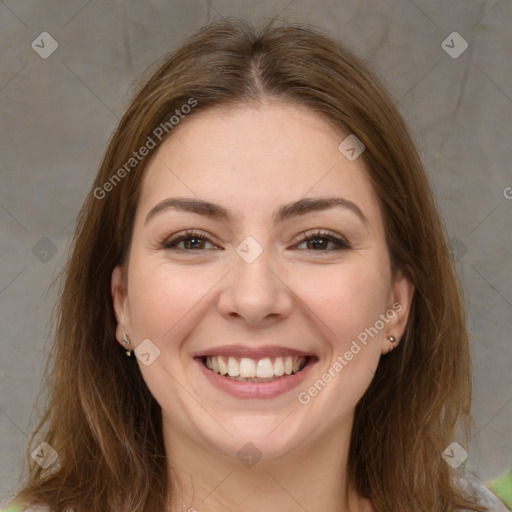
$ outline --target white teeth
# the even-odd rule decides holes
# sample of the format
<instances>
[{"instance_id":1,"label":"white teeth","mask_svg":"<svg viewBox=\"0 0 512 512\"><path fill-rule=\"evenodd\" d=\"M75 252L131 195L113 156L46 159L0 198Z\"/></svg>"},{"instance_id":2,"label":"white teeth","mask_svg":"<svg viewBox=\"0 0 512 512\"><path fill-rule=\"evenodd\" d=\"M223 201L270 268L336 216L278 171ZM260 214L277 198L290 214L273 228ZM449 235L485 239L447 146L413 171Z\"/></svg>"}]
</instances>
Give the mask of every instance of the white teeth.
<instances>
[{"instance_id":1,"label":"white teeth","mask_svg":"<svg viewBox=\"0 0 512 512\"><path fill-rule=\"evenodd\" d=\"M252 379L264 379L266 380L285 375L290 375L296 373L304 367L306 360L304 357L290 356L270 358L265 358L258 360L254 360L246 357L239 359L231 356L227 357L223 356L208 356L205 361L206 367L220 375L227 375L240 381L247 379L253 381Z\"/></svg>"},{"instance_id":2,"label":"white teeth","mask_svg":"<svg viewBox=\"0 0 512 512\"><path fill-rule=\"evenodd\" d=\"M243 377L251 378L256 376L256 367L255 363L252 359L246 358L242 358L240 362L240 376Z\"/></svg>"},{"instance_id":3,"label":"white teeth","mask_svg":"<svg viewBox=\"0 0 512 512\"><path fill-rule=\"evenodd\" d=\"M270 359L268 358L264 358L266 359L259 360L257 365L256 372L256 376L260 378L269 378L274 376L274 368L272 363Z\"/></svg>"},{"instance_id":4,"label":"white teeth","mask_svg":"<svg viewBox=\"0 0 512 512\"><path fill-rule=\"evenodd\" d=\"M221 375L226 375L228 372L228 367L223 358L221 357L215 357L218 361L219 370Z\"/></svg>"},{"instance_id":5,"label":"white teeth","mask_svg":"<svg viewBox=\"0 0 512 512\"><path fill-rule=\"evenodd\" d=\"M229 357L227 367L229 376L239 376L240 374L239 364L237 360L233 357Z\"/></svg>"},{"instance_id":6,"label":"white teeth","mask_svg":"<svg viewBox=\"0 0 512 512\"><path fill-rule=\"evenodd\" d=\"M278 357L275 359L274 366L274 375L278 376L282 376L284 373L284 365L282 357Z\"/></svg>"}]
</instances>

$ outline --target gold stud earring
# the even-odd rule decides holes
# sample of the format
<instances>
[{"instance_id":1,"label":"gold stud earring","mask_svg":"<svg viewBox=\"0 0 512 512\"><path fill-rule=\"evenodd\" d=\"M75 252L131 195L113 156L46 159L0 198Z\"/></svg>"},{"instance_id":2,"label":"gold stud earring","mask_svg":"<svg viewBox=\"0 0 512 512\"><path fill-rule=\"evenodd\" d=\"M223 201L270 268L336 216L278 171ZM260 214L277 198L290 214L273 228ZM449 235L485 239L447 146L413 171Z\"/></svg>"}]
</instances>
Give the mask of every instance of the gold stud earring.
<instances>
[{"instance_id":1,"label":"gold stud earring","mask_svg":"<svg viewBox=\"0 0 512 512\"><path fill-rule=\"evenodd\" d=\"M390 335L386 338L392 343L394 343L396 341L396 337L392 335ZM392 351L394 347L392 346L390 346L389 351L388 353Z\"/></svg>"},{"instance_id":2,"label":"gold stud earring","mask_svg":"<svg viewBox=\"0 0 512 512\"><path fill-rule=\"evenodd\" d=\"M128 338L126 333L124 333L122 337L122 343L126 346L127 346L131 343L130 342ZM127 349L126 354L129 358L132 354L132 351Z\"/></svg>"}]
</instances>

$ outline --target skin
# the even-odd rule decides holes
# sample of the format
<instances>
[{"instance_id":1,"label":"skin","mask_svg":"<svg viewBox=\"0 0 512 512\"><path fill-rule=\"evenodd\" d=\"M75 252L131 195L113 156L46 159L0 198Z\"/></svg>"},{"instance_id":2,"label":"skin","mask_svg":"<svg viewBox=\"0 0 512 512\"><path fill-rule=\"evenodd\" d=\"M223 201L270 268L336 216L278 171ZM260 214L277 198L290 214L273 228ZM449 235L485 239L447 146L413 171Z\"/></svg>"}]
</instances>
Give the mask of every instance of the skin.
<instances>
[{"instance_id":1,"label":"skin","mask_svg":"<svg viewBox=\"0 0 512 512\"><path fill-rule=\"evenodd\" d=\"M392 344L386 337L391 334L400 339L406 325L414 287L402 272L392 275L381 212L361 158L351 162L337 149L345 136L317 114L304 107L266 101L258 106L221 107L194 114L180 123L153 156L147 168L137 209L128 263L113 270L112 295L118 323L116 336L119 343L127 332L132 349L148 338L161 352L148 367L137 360L147 386L162 408L165 445L173 483L171 510L230 511L342 511L372 511L371 503L353 490L343 493L354 407L369 386L382 354L387 354ZM220 345L246 343L252 346L275 344L315 353L319 359L302 386L277 397L263 400L241 400L217 390L205 377L191 354ZM350 347L353 340L398 301L402 309L308 404L297 401L298 391L307 391ZM282 205L304 198L323 198L337 196L353 201L368 219L365 223L351 209L338 206L276 222L271 215ZM155 205L169 197L195 198L217 203L230 211L230 220L211 219L196 213L167 209L144 221ZM162 248L160 241L187 229L199 230L212 241L190 240L172 248ZM252 236L264 251L253 263L247 263L235 250L247 236ZM341 248L312 234L312 241L302 242L296 237L303 232L313 233L317 227L348 240L351 248ZM249 441L255 445L263 457L250 469L240 462L236 453Z\"/></svg>"}]
</instances>

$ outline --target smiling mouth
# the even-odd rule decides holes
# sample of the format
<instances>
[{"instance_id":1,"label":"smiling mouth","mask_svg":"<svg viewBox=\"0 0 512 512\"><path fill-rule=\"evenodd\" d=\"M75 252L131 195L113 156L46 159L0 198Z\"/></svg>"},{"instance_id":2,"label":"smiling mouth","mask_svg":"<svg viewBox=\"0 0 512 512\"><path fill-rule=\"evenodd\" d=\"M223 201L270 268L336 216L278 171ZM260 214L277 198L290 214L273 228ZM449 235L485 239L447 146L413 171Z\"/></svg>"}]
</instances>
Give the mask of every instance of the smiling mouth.
<instances>
[{"instance_id":1,"label":"smiling mouth","mask_svg":"<svg viewBox=\"0 0 512 512\"><path fill-rule=\"evenodd\" d=\"M240 358L229 356L206 356L201 358L204 365L211 371L219 375L235 381L251 383L261 383L270 382L290 376L294 375L302 371L307 364L311 362L314 358L310 356L287 356L269 357L256 360L244 357Z\"/></svg>"}]
</instances>

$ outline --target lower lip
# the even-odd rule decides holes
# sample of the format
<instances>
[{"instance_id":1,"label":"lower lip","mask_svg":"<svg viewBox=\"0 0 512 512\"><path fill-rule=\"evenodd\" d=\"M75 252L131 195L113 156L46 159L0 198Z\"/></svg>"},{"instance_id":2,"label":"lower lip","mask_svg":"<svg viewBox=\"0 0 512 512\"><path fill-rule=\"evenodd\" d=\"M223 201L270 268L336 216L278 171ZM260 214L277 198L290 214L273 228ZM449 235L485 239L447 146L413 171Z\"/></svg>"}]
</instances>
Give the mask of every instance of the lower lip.
<instances>
[{"instance_id":1,"label":"lower lip","mask_svg":"<svg viewBox=\"0 0 512 512\"><path fill-rule=\"evenodd\" d=\"M216 373L206 367L201 358L196 358L196 361L205 375L215 387L235 397L245 399L270 399L285 393L299 386L304 380L312 367L316 364L317 360L309 359L305 367L299 372L293 375L280 377L273 381L260 383L248 382L242 382L234 380Z\"/></svg>"}]
</instances>

